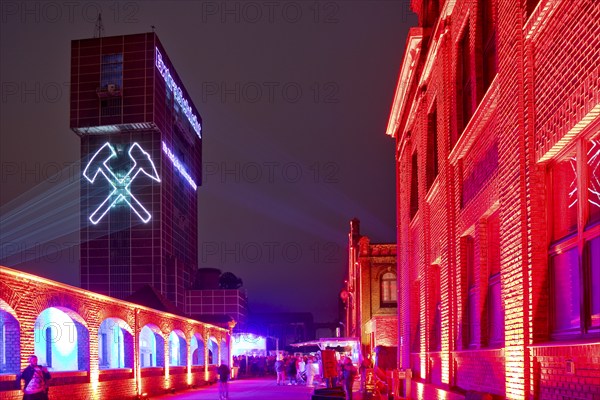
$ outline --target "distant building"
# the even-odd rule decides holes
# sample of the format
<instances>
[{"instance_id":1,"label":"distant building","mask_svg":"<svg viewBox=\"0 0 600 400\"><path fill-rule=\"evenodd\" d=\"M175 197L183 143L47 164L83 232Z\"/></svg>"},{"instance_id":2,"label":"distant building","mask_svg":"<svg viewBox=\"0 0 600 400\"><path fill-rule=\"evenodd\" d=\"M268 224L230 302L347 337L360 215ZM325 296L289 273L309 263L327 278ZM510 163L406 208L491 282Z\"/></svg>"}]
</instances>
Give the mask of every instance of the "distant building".
<instances>
[{"instance_id":1,"label":"distant building","mask_svg":"<svg viewBox=\"0 0 600 400\"><path fill-rule=\"evenodd\" d=\"M447 398L450 391L480 391L512 399L588 398L600 392L600 169L600 67L598 26L600 5L596 0L535 0L513 1L481 0L413 0L410 5L419 17L419 26L410 30L387 131L395 140L397 167L397 217L399 310L399 368L412 370L417 392L425 398Z\"/></svg>"},{"instance_id":2,"label":"distant building","mask_svg":"<svg viewBox=\"0 0 600 400\"><path fill-rule=\"evenodd\" d=\"M397 303L396 244L371 244L369 237L360 235L360 222L357 218L350 222L348 279L341 294L345 307L343 322L345 330L343 336L360 338L363 354L371 353L378 346L396 347L398 342L397 331Z\"/></svg>"},{"instance_id":3,"label":"distant building","mask_svg":"<svg viewBox=\"0 0 600 400\"><path fill-rule=\"evenodd\" d=\"M197 188L201 183L202 159L201 118L155 32L131 35L74 40L71 46L71 68L70 127L81 139L82 172L81 185L81 286L85 289L122 299L146 285L151 285L183 311L186 306L186 292L198 269L197 230Z\"/></svg>"},{"instance_id":4,"label":"distant building","mask_svg":"<svg viewBox=\"0 0 600 400\"><path fill-rule=\"evenodd\" d=\"M221 273L220 269L212 268L202 268L198 270L195 286L187 291L188 298L186 314L194 318L220 326L225 327L232 320L241 325L247 321L248 315L248 308L246 291L241 288L241 280L230 285L223 281L224 276L231 273Z\"/></svg>"},{"instance_id":5,"label":"distant building","mask_svg":"<svg viewBox=\"0 0 600 400\"><path fill-rule=\"evenodd\" d=\"M236 328L235 332L247 332L259 335L267 338L267 351L279 350L296 351L290 344L302 342L315 339L315 327L313 315L307 312L281 312L279 313L250 313L247 324L243 324Z\"/></svg>"}]
</instances>

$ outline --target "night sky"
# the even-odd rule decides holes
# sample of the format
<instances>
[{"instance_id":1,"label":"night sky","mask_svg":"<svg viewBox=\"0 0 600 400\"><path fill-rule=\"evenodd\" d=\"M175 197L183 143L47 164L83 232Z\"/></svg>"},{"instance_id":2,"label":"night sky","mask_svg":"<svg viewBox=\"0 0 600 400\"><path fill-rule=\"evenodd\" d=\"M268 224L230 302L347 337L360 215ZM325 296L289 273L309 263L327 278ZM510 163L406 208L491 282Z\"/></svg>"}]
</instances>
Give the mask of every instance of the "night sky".
<instances>
[{"instance_id":1,"label":"night sky","mask_svg":"<svg viewBox=\"0 0 600 400\"><path fill-rule=\"evenodd\" d=\"M243 280L252 312L289 311L312 311L316 321L329 322L337 319L337 300L346 269L349 222L353 217L361 219L361 232L375 242L395 242L395 204L394 139L384 135L409 27L416 25L416 18L408 11L407 1L325 1L245 2L241 1L105 2L1 2L0 55L1 104L0 263L77 286L79 282L79 137L69 129L70 40L93 37L96 16L101 10L105 37L155 30L203 119L203 182L199 190L199 265L232 272Z\"/></svg>"}]
</instances>

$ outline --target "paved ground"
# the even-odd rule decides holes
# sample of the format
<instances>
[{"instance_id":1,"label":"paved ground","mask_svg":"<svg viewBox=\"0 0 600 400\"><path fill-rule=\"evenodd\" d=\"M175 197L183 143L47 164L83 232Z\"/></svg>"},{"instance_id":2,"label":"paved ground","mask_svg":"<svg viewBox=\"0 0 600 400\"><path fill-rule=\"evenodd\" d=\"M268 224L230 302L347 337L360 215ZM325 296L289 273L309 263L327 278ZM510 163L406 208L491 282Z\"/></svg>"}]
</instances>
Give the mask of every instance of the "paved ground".
<instances>
[{"instance_id":1,"label":"paved ground","mask_svg":"<svg viewBox=\"0 0 600 400\"><path fill-rule=\"evenodd\" d=\"M313 392L314 388L303 386L276 386L275 376L272 378L261 378L234 380L229 382L229 400L310 400ZM218 385L215 384L210 386L195 390L183 391L179 393L154 397L151 399L174 400L203 400L201 399L215 400L219 400L218 389Z\"/></svg>"}]
</instances>

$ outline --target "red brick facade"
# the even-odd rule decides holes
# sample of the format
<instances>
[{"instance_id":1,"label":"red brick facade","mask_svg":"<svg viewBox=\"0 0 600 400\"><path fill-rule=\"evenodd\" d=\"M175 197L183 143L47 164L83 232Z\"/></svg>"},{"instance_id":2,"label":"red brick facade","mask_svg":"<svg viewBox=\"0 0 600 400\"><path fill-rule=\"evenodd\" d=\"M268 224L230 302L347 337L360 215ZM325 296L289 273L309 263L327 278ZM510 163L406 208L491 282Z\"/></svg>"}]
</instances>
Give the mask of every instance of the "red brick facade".
<instances>
[{"instance_id":1,"label":"red brick facade","mask_svg":"<svg viewBox=\"0 0 600 400\"><path fill-rule=\"evenodd\" d=\"M512 399L600 399L600 298L598 294L600 270L600 220L598 150L600 143L600 3L593 0L413 0L410 4L419 17L419 26L410 31L387 132L396 139L397 177L399 324L399 368L412 370L416 384L437 386L437 398L446 398L446 392L480 391Z\"/></svg>"},{"instance_id":2,"label":"red brick facade","mask_svg":"<svg viewBox=\"0 0 600 400\"><path fill-rule=\"evenodd\" d=\"M376 346L383 346L396 347L398 342L397 329L396 272L396 244L371 244L368 236L361 236L359 230L359 221L355 219L351 222L350 243L350 259L348 276L350 277L345 289L350 294L346 301L347 321L351 322L346 324L350 331L345 335L351 337L360 337L363 354L372 353Z\"/></svg>"},{"instance_id":3,"label":"red brick facade","mask_svg":"<svg viewBox=\"0 0 600 400\"><path fill-rule=\"evenodd\" d=\"M37 319L41 312L51 307L58 308L71 317L77 327L77 340L79 367L77 371L50 371L52 376L50 391L51 398L87 399L131 399L142 393L160 394L170 390L178 390L216 380L216 364L222 361L229 363L229 332L222 328L126 302L0 266L0 323L8 332L1 337L0 346L7 361L0 376L0 399L22 399L22 393L15 384L16 373L26 367L28 355L33 354L37 338L34 333ZM125 353L133 353L131 367L112 369L102 369L99 365L99 327L108 318L117 318L126 324L126 329L133 339L125 344ZM165 360L160 360L163 366L142 368L140 364L140 331L145 326L151 326L155 334L163 338L164 348L157 350ZM208 361L208 351L203 351L205 359L202 365L192 365L191 342L193 337L200 338L203 343L215 342L218 347L211 366ZM183 347L183 366L169 365L168 357L169 351L169 336L170 332L182 332L185 343Z\"/></svg>"}]
</instances>

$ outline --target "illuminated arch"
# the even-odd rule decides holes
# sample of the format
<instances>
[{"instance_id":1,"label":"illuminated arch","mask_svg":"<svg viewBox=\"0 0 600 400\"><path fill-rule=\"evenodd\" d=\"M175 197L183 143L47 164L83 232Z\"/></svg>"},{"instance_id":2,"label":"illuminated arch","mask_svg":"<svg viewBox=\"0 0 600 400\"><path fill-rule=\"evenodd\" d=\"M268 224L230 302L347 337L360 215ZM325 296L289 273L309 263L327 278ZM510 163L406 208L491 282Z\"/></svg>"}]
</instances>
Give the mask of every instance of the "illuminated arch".
<instances>
[{"instance_id":1,"label":"illuminated arch","mask_svg":"<svg viewBox=\"0 0 600 400\"><path fill-rule=\"evenodd\" d=\"M60 307L49 307L39 314L34 325L34 352L38 358L38 364L47 366L52 371L80 371L89 369L89 333L81 317L71 310Z\"/></svg>"},{"instance_id":2,"label":"illuminated arch","mask_svg":"<svg viewBox=\"0 0 600 400\"><path fill-rule=\"evenodd\" d=\"M205 363L205 345L201 335L199 334L193 334L190 345L191 349L192 359L192 365L198 365L203 366Z\"/></svg>"},{"instance_id":3,"label":"illuminated arch","mask_svg":"<svg viewBox=\"0 0 600 400\"><path fill-rule=\"evenodd\" d=\"M14 310L4 301L0 298L0 374L9 373L18 373L20 370L20 326ZM9 337L11 343L9 346Z\"/></svg>"},{"instance_id":4,"label":"illuminated arch","mask_svg":"<svg viewBox=\"0 0 600 400\"><path fill-rule=\"evenodd\" d=\"M171 332L168 339L169 341L169 358L168 356L170 366L183 366L187 365L187 341L185 340L185 336L182 331L176 329Z\"/></svg>"},{"instance_id":5,"label":"illuminated arch","mask_svg":"<svg viewBox=\"0 0 600 400\"><path fill-rule=\"evenodd\" d=\"M227 342L225 338L224 337L221 341L220 351L221 359L221 363L228 365L229 365L229 348L227 344Z\"/></svg>"},{"instance_id":6,"label":"illuminated arch","mask_svg":"<svg viewBox=\"0 0 600 400\"><path fill-rule=\"evenodd\" d=\"M98 353L99 369L133 368L134 354L132 329L122 319L111 317L104 320L101 324L98 330Z\"/></svg>"},{"instance_id":7,"label":"illuminated arch","mask_svg":"<svg viewBox=\"0 0 600 400\"><path fill-rule=\"evenodd\" d=\"M141 330L139 335L140 357L140 364L141 368L161 366L159 367L164 367L164 363L165 359L164 354L164 341L161 330L155 324L146 324Z\"/></svg>"},{"instance_id":8,"label":"illuminated arch","mask_svg":"<svg viewBox=\"0 0 600 400\"><path fill-rule=\"evenodd\" d=\"M214 365L218 363L218 344L217 339L213 336L211 336L208 341L207 345L208 357L208 364L210 365Z\"/></svg>"}]
</instances>

